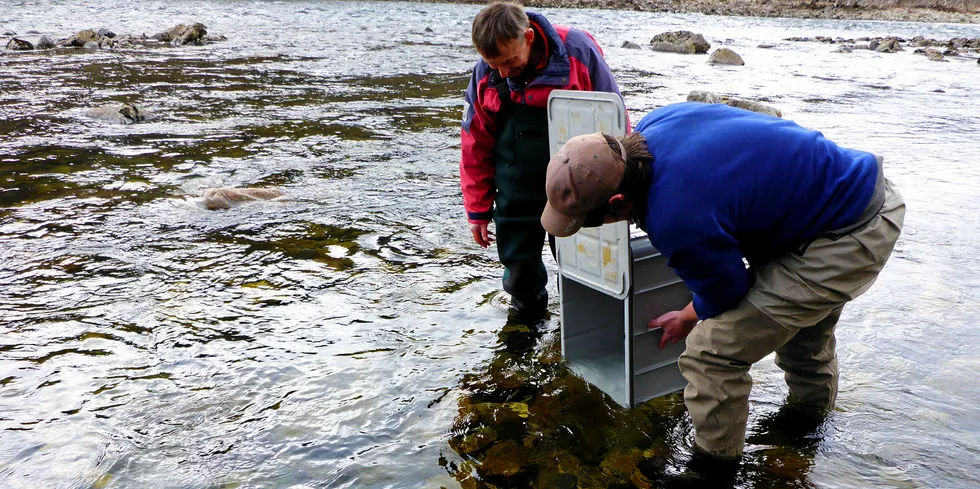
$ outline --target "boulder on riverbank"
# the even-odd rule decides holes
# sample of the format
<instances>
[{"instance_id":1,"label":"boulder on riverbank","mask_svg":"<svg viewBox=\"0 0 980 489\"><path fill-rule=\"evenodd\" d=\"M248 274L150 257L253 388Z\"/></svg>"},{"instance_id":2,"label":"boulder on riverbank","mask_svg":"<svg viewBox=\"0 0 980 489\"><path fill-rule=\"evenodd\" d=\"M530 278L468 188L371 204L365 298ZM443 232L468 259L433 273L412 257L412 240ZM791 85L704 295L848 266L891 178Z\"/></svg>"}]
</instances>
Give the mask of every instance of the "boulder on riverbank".
<instances>
[{"instance_id":1,"label":"boulder on riverbank","mask_svg":"<svg viewBox=\"0 0 980 489\"><path fill-rule=\"evenodd\" d=\"M16 38L11 38L6 45L6 50L17 51L27 51L36 49L34 45L28 41L22 39Z\"/></svg>"},{"instance_id":2,"label":"boulder on riverbank","mask_svg":"<svg viewBox=\"0 0 980 489\"><path fill-rule=\"evenodd\" d=\"M87 43L92 42L97 44L102 41L103 37L95 31L91 29L87 29L78 32L66 40L62 41L59 45L66 47L84 47Z\"/></svg>"},{"instance_id":3,"label":"boulder on riverbank","mask_svg":"<svg viewBox=\"0 0 980 489\"><path fill-rule=\"evenodd\" d=\"M743 59L739 55L729 48L720 48L711 53L707 62L714 64L741 66L745 64Z\"/></svg>"},{"instance_id":4,"label":"boulder on riverbank","mask_svg":"<svg viewBox=\"0 0 980 489\"><path fill-rule=\"evenodd\" d=\"M189 26L188 25L180 24L168 30L150 37L152 39L170 43L176 45L192 44L197 45L202 45L206 42L207 31L205 26L200 23L195 23Z\"/></svg>"},{"instance_id":5,"label":"boulder on riverbank","mask_svg":"<svg viewBox=\"0 0 980 489\"><path fill-rule=\"evenodd\" d=\"M899 39L893 37L891 38L887 38L880 40L874 39L870 41L870 47L877 52L890 53L898 52L904 50Z\"/></svg>"},{"instance_id":6,"label":"boulder on riverbank","mask_svg":"<svg viewBox=\"0 0 980 489\"><path fill-rule=\"evenodd\" d=\"M696 34L689 31L674 31L659 34L653 37L650 42L651 49L655 51L685 54L705 54L709 50L711 46L701 34Z\"/></svg>"}]
</instances>

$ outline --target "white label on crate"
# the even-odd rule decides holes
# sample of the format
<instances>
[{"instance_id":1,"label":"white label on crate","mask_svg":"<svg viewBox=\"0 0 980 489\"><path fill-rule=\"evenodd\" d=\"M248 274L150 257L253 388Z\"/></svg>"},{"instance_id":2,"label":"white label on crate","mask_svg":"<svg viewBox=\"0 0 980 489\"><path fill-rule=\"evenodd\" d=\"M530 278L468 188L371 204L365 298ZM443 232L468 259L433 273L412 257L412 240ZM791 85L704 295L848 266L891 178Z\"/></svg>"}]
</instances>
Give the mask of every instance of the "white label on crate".
<instances>
[{"instance_id":1,"label":"white label on crate","mask_svg":"<svg viewBox=\"0 0 980 489\"><path fill-rule=\"evenodd\" d=\"M628 294L629 254L628 223L624 222L603 225L598 228L585 228L571 237L557 240L560 272L564 276L621 300Z\"/></svg>"},{"instance_id":2,"label":"white label on crate","mask_svg":"<svg viewBox=\"0 0 980 489\"><path fill-rule=\"evenodd\" d=\"M585 228L569 238L557 238L559 269L563 276L620 299L625 298L628 293L630 266L629 259L629 225L625 222L604 225L599 228ZM627 127L625 105L618 95L610 93L554 90L549 97L548 106L549 141L552 154L556 153L567 140L578 135L601 132L615 136L625 135Z\"/></svg>"}]
</instances>

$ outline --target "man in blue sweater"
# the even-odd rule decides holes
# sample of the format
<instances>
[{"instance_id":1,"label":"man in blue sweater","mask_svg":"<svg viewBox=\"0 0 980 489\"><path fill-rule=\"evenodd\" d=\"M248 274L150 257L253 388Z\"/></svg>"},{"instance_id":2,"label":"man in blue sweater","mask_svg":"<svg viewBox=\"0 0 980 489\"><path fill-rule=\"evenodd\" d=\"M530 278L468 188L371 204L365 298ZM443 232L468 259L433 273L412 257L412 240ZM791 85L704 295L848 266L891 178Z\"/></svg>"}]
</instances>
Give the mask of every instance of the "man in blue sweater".
<instances>
[{"instance_id":1,"label":"man in blue sweater","mask_svg":"<svg viewBox=\"0 0 980 489\"><path fill-rule=\"evenodd\" d=\"M599 133L573 138L550 160L546 183L548 202L541 220L546 231L560 237L572 235L582 227L629 219L648 233L651 242L691 291L694 299L685 309L650 319L649 328L664 328L662 345L686 338L686 349L678 362L688 384L683 394L696 431L695 452L710 460L736 460L744 445L751 380L749 366L773 352L790 388L789 406L819 419L835 405L838 381L834 331L844 305L869 289L886 262L900 234L906 207L896 187L882 175L882 159L870 153L842 148L818 133L786 120L718 104L682 103L659 108L642 119L632 134L618 139Z\"/></svg>"}]
</instances>

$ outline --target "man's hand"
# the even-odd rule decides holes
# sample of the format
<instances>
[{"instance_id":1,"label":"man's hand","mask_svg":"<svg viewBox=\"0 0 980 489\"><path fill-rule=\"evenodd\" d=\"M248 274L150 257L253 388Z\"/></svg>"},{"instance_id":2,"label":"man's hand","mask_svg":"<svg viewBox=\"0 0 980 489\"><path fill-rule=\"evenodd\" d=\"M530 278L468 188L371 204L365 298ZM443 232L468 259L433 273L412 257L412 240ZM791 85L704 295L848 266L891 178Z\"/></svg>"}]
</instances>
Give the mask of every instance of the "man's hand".
<instances>
[{"instance_id":1,"label":"man's hand","mask_svg":"<svg viewBox=\"0 0 980 489\"><path fill-rule=\"evenodd\" d=\"M673 311L666 313L655 319L649 321L648 328L663 328L664 332L660 342L660 348L664 348L669 343L673 344L686 338L697 324L698 318L693 307L693 303L691 303L681 311Z\"/></svg>"},{"instance_id":2,"label":"man's hand","mask_svg":"<svg viewBox=\"0 0 980 489\"><path fill-rule=\"evenodd\" d=\"M493 233L488 230L489 223L471 223L469 225L471 233L475 242L481 247L486 248L493 242Z\"/></svg>"}]
</instances>

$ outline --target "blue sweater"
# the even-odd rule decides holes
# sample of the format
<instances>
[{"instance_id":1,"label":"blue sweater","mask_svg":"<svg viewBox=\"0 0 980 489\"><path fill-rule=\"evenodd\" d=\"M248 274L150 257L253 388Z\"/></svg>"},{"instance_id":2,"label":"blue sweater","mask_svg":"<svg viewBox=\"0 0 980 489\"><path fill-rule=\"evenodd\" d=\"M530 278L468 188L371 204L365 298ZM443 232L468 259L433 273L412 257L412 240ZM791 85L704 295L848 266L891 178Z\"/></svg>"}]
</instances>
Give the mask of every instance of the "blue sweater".
<instances>
[{"instance_id":1,"label":"blue sweater","mask_svg":"<svg viewBox=\"0 0 980 489\"><path fill-rule=\"evenodd\" d=\"M819 133L786 120L720 104L690 103L669 105L647 114L634 129L645 137L652 156L652 178L644 223L652 244L668 259L668 263L693 293L694 309L702 320L732 309L744 298L752 282L750 271L745 268L743 258L756 267L813 239L825 232L855 224L869 203L876 185L877 163L873 154L839 147Z\"/></svg>"}]
</instances>

